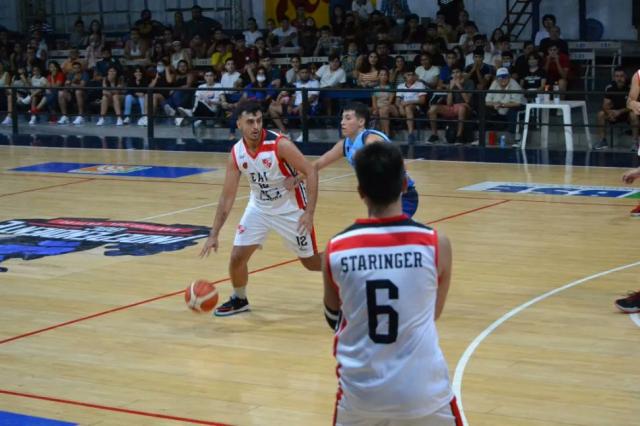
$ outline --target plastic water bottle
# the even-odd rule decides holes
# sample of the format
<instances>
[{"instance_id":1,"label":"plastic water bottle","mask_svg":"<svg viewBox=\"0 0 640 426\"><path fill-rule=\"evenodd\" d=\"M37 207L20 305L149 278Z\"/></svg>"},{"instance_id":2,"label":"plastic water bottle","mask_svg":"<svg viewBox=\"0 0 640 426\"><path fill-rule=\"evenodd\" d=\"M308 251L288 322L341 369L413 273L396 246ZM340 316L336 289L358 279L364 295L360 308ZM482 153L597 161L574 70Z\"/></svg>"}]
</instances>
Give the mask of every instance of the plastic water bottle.
<instances>
[{"instance_id":1,"label":"plastic water bottle","mask_svg":"<svg viewBox=\"0 0 640 426\"><path fill-rule=\"evenodd\" d=\"M554 102L555 104L559 104L560 102L560 97L558 93L560 89L558 84L557 83L553 85L554 98Z\"/></svg>"},{"instance_id":2,"label":"plastic water bottle","mask_svg":"<svg viewBox=\"0 0 640 426\"><path fill-rule=\"evenodd\" d=\"M499 146L502 148L506 147L506 139L505 135L501 135L499 141Z\"/></svg>"}]
</instances>

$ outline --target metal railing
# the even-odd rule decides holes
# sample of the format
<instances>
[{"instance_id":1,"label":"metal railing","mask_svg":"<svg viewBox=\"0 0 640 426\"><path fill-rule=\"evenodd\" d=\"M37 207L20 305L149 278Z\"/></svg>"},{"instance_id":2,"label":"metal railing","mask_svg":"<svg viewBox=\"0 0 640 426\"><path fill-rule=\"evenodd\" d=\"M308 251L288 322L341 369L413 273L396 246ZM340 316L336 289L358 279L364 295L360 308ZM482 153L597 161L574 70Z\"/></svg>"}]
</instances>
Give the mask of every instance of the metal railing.
<instances>
[{"instance_id":1,"label":"metal railing","mask_svg":"<svg viewBox=\"0 0 640 426\"><path fill-rule=\"evenodd\" d=\"M302 107L299 117L304 143L309 142L309 130L311 121L326 120L332 120L339 132L339 112L344 103L353 100L368 103L372 96L373 92L411 92L426 93L431 99L413 119L418 130L423 123L430 123L427 112L435 94L443 96L453 91L447 89L439 90L394 89L332 88L309 88L298 89L290 87L282 88L258 88L244 89L228 88L215 88L217 91L228 92L265 91L275 93L285 91L293 93L297 91L302 92ZM117 91L124 96L128 92L145 93L145 101L147 108L147 129L146 136L150 139L155 138L155 126L154 119L168 118L167 115L157 113L154 109L153 95L160 92L175 91L182 91L194 94L201 89L195 88L148 87L143 89L139 88L120 87L116 88L107 87L80 87L48 88L25 86L19 87L6 87L1 89L9 92L13 107L11 112L12 124L12 135L19 135L19 115L17 99L18 92L25 92L33 89L58 91L65 90L88 90L98 91L102 90ZM491 125L504 125L506 121L490 119L485 99L487 93L515 93L520 94L527 98L541 94L549 94L550 92L527 90L499 90L495 91L475 90L455 91L472 94L473 116L465 120L437 118L437 123L472 123L477 130L479 145L486 146L487 127ZM330 115L311 115L311 109L309 103L309 96L310 92L319 92L321 97L327 97L336 101L338 114ZM613 95L602 91L568 91L564 92L553 92L553 96L559 96L582 100L595 97L599 99L606 94ZM563 127L567 126L578 127L599 128L598 124L578 124L544 123L550 127ZM193 120L202 119L224 121L230 117L203 117L193 116ZM404 117L389 117L389 121L407 121ZM516 126L527 124L523 121L518 120ZM194 104L182 105L188 109ZM284 116L282 118L296 118L291 116ZM85 110L90 109L85 104ZM267 111L263 111L267 117Z\"/></svg>"}]
</instances>

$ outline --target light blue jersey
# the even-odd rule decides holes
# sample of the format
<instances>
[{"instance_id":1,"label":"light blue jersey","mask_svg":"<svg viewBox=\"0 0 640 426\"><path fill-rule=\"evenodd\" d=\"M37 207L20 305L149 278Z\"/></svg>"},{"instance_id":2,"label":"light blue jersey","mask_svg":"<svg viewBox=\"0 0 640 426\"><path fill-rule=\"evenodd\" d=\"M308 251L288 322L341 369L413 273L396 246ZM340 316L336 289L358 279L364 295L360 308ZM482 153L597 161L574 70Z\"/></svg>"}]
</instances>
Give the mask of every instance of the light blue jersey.
<instances>
[{"instance_id":1,"label":"light blue jersey","mask_svg":"<svg viewBox=\"0 0 640 426\"><path fill-rule=\"evenodd\" d=\"M387 135L382 132L376 130L370 129L365 129L356 136L355 141L345 136L343 148L343 153L345 157L351 166L355 167L354 161L354 157L357 151L365 146L365 140L368 135L373 134L380 136L386 142L391 143L391 141ZM408 185L409 188L413 188L416 184L414 182L407 173Z\"/></svg>"}]
</instances>

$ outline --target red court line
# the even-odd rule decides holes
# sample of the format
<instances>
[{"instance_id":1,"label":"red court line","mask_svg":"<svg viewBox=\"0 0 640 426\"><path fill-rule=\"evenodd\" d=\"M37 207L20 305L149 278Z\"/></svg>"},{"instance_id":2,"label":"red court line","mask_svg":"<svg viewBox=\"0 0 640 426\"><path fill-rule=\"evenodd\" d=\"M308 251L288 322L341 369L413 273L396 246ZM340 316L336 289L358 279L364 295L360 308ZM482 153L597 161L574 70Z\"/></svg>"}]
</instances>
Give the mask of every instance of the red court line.
<instances>
[{"instance_id":1,"label":"red court line","mask_svg":"<svg viewBox=\"0 0 640 426\"><path fill-rule=\"evenodd\" d=\"M497 202L487 205L473 209L465 211L453 215L447 216L427 223L432 224L459 217L475 212L485 209L491 208L492 207L510 202L511 200L501 200Z\"/></svg>"},{"instance_id":2,"label":"red court line","mask_svg":"<svg viewBox=\"0 0 640 426\"><path fill-rule=\"evenodd\" d=\"M184 289L152 298L147 299L137 302L104 311L61 323L37 330L8 338L0 341L0 345L6 343L45 332L83 321L138 306L184 293ZM254 270L248 273L252 274L281 266L297 261L297 258L285 261ZM217 284L230 280L230 276L213 282L213 284Z\"/></svg>"},{"instance_id":3,"label":"red court line","mask_svg":"<svg viewBox=\"0 0 640 426\"><path fill-rule=\"evenodd\" d=\"M92 408L108 411L123 413L162 419L179 421L188 423L215 426L229 426L229 425L222 423L196 419L173 416L159 413L148 412L115 407L70 400L37 395L0 389L0 394L4 394L13 396L22 397L53 402Z\"/></svg>"},{"instance_id":4,"label":"red court line","mask_svg":"<svg viewBox=\"0 0 640 426\"><path fill-rule=\"evenodd\" d=\"M109 177L99 178L95 177L88 180L99 181L113 181L134 183L138 182L151 183L160 183L214 186L222 186L224 183L200 182L195 182L175 180L165 180L143 179L132 177L129 179L123 178ZM530 203L542 203L568 205L606 206L619 207L634 207L638 204L624 204L596 203L561 201L540 200L532 199L511 199L508 201ZM460 199L485 200L492 201L497 198L483 197L474 197L434 194L420 193L420 196L426 197ZM63 176L48 174L38 174L20 173L19 176L46 178L52 178L73 179L73 176ZM319 188L320 192L357 193L357 190L337 189L327 189ZM15 176L19 173L0 173L6 175ZM249 186L239 185L239 188L249 188Z\"/></svg>"},{"instance_id":5,"label":"red court line","mask_svg":"<svg viewBox=\"0 0 640 426\"><path fill-rule=\"evenodd\" d=\"M52 185L25 190L20 191L12 193L0 194L0 198L9 196L32 192L58 187L76 184L78 183L82 183L94 180L95 179L89 178L86 179L78 180L71 182L67 182L59 184Z\"/></svg>"}]
</instances>

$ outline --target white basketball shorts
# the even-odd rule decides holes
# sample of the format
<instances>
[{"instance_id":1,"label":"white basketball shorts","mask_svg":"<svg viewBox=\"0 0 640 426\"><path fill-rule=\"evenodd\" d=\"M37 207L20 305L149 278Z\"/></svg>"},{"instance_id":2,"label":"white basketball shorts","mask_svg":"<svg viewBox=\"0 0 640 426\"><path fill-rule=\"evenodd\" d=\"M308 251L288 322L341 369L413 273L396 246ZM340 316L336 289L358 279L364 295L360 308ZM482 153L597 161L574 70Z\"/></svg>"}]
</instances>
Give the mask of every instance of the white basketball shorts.
<instances>
[{"instance_id":1,"label":"white basketball shorts","mask_svg":"<svg viewBox=\"0 0 640 426\"><path fill-rule=\"evenodd\" d=\"M336 409L334 421L334 425L341 426L462 426L462 422L455 398L449 404L445 405L435 412L429 415L417 418L409 418L399 419L401 418L390 419L370 417L347 411L338 403Z\"/></svg>"},{"instance_id":2,"label":"white basketball shorts","mask_svg":"<svg viewBox=\"0 0 640 426\"><path fill-rule=\"evenodd\" d=\"M298 257L303 258L311 257L318 252L315 235L315 229L311 233L305 232L301 234L298 231L298 221L304 210L299 210L284 214L278 215L269 215L254 207L247 207L237 227L234 242L235 246L262 245L270 230L277 232L283 239L285 243Z\"/></svg>"}]
</instances>

